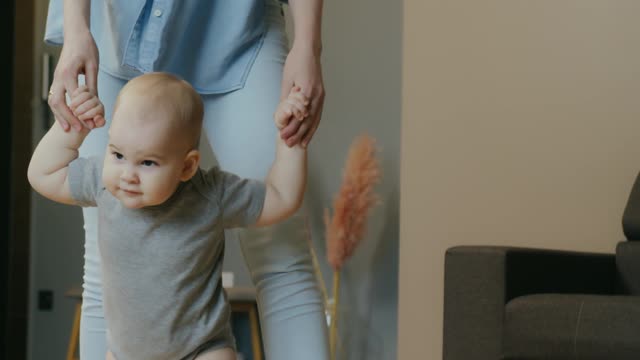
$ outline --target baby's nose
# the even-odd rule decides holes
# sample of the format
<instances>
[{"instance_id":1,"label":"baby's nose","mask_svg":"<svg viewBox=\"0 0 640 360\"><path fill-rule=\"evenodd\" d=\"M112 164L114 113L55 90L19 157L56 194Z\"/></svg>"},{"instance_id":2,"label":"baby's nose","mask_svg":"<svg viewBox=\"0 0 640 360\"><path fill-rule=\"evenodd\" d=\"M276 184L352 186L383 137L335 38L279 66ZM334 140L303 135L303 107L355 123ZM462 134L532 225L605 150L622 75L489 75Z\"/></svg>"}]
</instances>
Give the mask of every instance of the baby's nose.
<instances>
[{"instance_id":1,"label":"baby's nose","mask_svg":"<svg viewBox=\"0 0 640 360\"><path fill-rule=\"evenodd\" d=\"M131 183L137 182L137 176L134 171L131 170L133 169L128 169L128 168L123 171L122 172L120 177L121 179L122 180L126 182Z\"/></svg>"}]
</instances>

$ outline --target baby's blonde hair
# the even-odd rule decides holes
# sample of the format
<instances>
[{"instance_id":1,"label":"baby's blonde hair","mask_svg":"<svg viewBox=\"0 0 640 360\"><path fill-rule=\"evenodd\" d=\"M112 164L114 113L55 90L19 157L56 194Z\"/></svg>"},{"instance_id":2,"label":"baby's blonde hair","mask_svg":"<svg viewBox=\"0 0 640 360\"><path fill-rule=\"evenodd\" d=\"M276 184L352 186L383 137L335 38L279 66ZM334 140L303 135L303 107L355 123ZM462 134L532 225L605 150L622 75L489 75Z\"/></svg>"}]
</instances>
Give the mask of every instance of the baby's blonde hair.
<instances>
[{"instance_id":1,"label":"baby's blonde hair","mask_svg":"<svg viewBox=\"0 0 640 360\"><path fill-rule=\"evenodd\" d=\"M138 105L149 108L144 111L159 111L167 112L175 130L185 135L193 148L197 148L200 140L204 109L201 97L190 84L174 75L163 72L154 72L139 76L131 80L123 87L118 96L114 108L115 114L122 98L132 91L144 100Z\"/></svg>"}]
</instances>

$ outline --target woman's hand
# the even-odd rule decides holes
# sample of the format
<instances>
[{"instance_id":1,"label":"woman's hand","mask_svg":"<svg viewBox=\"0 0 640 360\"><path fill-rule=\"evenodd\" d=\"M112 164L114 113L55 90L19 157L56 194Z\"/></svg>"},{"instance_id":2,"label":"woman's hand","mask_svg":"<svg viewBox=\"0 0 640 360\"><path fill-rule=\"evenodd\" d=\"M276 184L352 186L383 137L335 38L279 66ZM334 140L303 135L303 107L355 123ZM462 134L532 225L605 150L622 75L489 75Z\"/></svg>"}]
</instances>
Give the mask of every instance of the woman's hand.
<instances>
[{"instance_id":1,"label":"woman's hand","mask_svg":"<svg viewBox=\"0 0 640 360\"><path fill-rule=\"evenodd\" d=\"M309 103L308 99L303 94L300 88L296 86L290 89L290 92L287 97L279 105L274 115L275 124L278 129L281 130L287 126L292 121L301 121L308 115L307 110L307 106Z\"/></svg>"},{"instance_id":2,"label":"woman's hand","mask_svg":"<svg viewBox=\"0 0 640 360\"><path fill-rule=\"evenodd\" d=\"M62 52L55 70L52 84L50 89L48 102L55 117L65 131L69 130L71 126L78 131L84 126L91 129L105 125L105 120L103 116L98 116L82 121L78 119L66 103L66 94L72 95L78 87L78 76L81 74L85 75L85 82L87 87L97 95L98 50L90 32L86 30L65 36Z\"/></svg>"},{"instance_id":3,"label":"woman's hand","mask_svg":"<svg viewBox=\"0 0 640 360\"><path fill-rule=\"evenodd\" d=\"M306 97L310 102L308 108L310 113L301 121L290 121L286 127L280 130L280 135L289 147L301 143L303 147L307 146L318 127L321 118L325 95L320 59L319 51L315 51L310 47L298 46L294 45L287 57L284 67L283 74L281 94L281 100L285 99L293 87L300 87Z\"/></svg>"}]
</instances>

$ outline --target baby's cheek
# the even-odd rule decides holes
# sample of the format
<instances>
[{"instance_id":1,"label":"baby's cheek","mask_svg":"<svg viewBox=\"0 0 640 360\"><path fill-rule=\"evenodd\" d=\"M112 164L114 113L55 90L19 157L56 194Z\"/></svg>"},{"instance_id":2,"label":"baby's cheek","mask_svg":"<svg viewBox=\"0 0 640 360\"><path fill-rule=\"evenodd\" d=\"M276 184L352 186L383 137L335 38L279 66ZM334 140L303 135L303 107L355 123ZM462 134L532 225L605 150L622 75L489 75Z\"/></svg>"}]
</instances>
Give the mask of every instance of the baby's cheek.
<instances>
[{"instance_id":1,"label":"baby's cheek","mask_svg":"<svg viewBox=\"0 0 640 360\"><path fill-rule=\"evenodd\" d=\"M163 178L162 181L156 182L155 200L159 202L163 202L169 199L173 194L177 186L176 179L170 178Z\"/></svg>"},{"instance_id":2,"label":"baby's cheek","mask_svg":"<svg viewBox=\"0 0 640 360\"><path fill-rule=\"evenodd\" d=\"M112 192L114 191L118 184L117 179L117 171L111 166L106 165L103 170L102 179L103 183L108 190Z\"/></svg>"},{"instance_id":3,"label":"baby's cheek","mask_svg":"<svg viewBox=\"0 0 640 360\"><path fill-rule=\"evenodd\" d=\"M158 201L158 198L162 196L161 191L158 186L158 181L153 177L148 176L146 177L141 177L140 182L140 186L142 191L144 195L144 201L149 205L157 205Z\"/></svg>"},{"instance_id":4,"label":"baby's cheek","mask_svg":"<svg viewBox=\"0 0 640 360\"><path fill-rule=\"evenodd\" d=\"M173 184L168 181L164 181L161 183L157 184L158 187L156 192L157 200L162 201L166 201L173 193L175 189L174 190Z\"/></svg>"}]
</instances>

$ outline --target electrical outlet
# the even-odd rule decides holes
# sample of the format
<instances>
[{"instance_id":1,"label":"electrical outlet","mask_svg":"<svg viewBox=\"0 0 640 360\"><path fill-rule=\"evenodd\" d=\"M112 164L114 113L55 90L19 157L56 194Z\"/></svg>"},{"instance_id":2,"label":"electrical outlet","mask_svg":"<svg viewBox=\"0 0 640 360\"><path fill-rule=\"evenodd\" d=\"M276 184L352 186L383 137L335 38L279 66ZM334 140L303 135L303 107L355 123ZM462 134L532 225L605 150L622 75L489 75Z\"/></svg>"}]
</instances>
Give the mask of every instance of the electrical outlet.
<instances>
[{"instance_id":1,"label":"electrical outlet","mask_svg":"<svg viewBox=\"0 0 640 360\"><path fill-rule=\"evenodd\" d=\"M223 271L222 274L222 286L225 288L230 288L234 286L234 274L233 272L229 272Z\"/></svg>"},{"instance_id":2,"label":"electrical outlet","mask_svg":"<svg viewBox=\"0 0 640 360\"><path fill-rule=\"evenodd\" d=\"M51 311L53 308L53 291L51 290L39 290L38 295L38 309L42 311Z\"/></svg>"}]
</instances>

